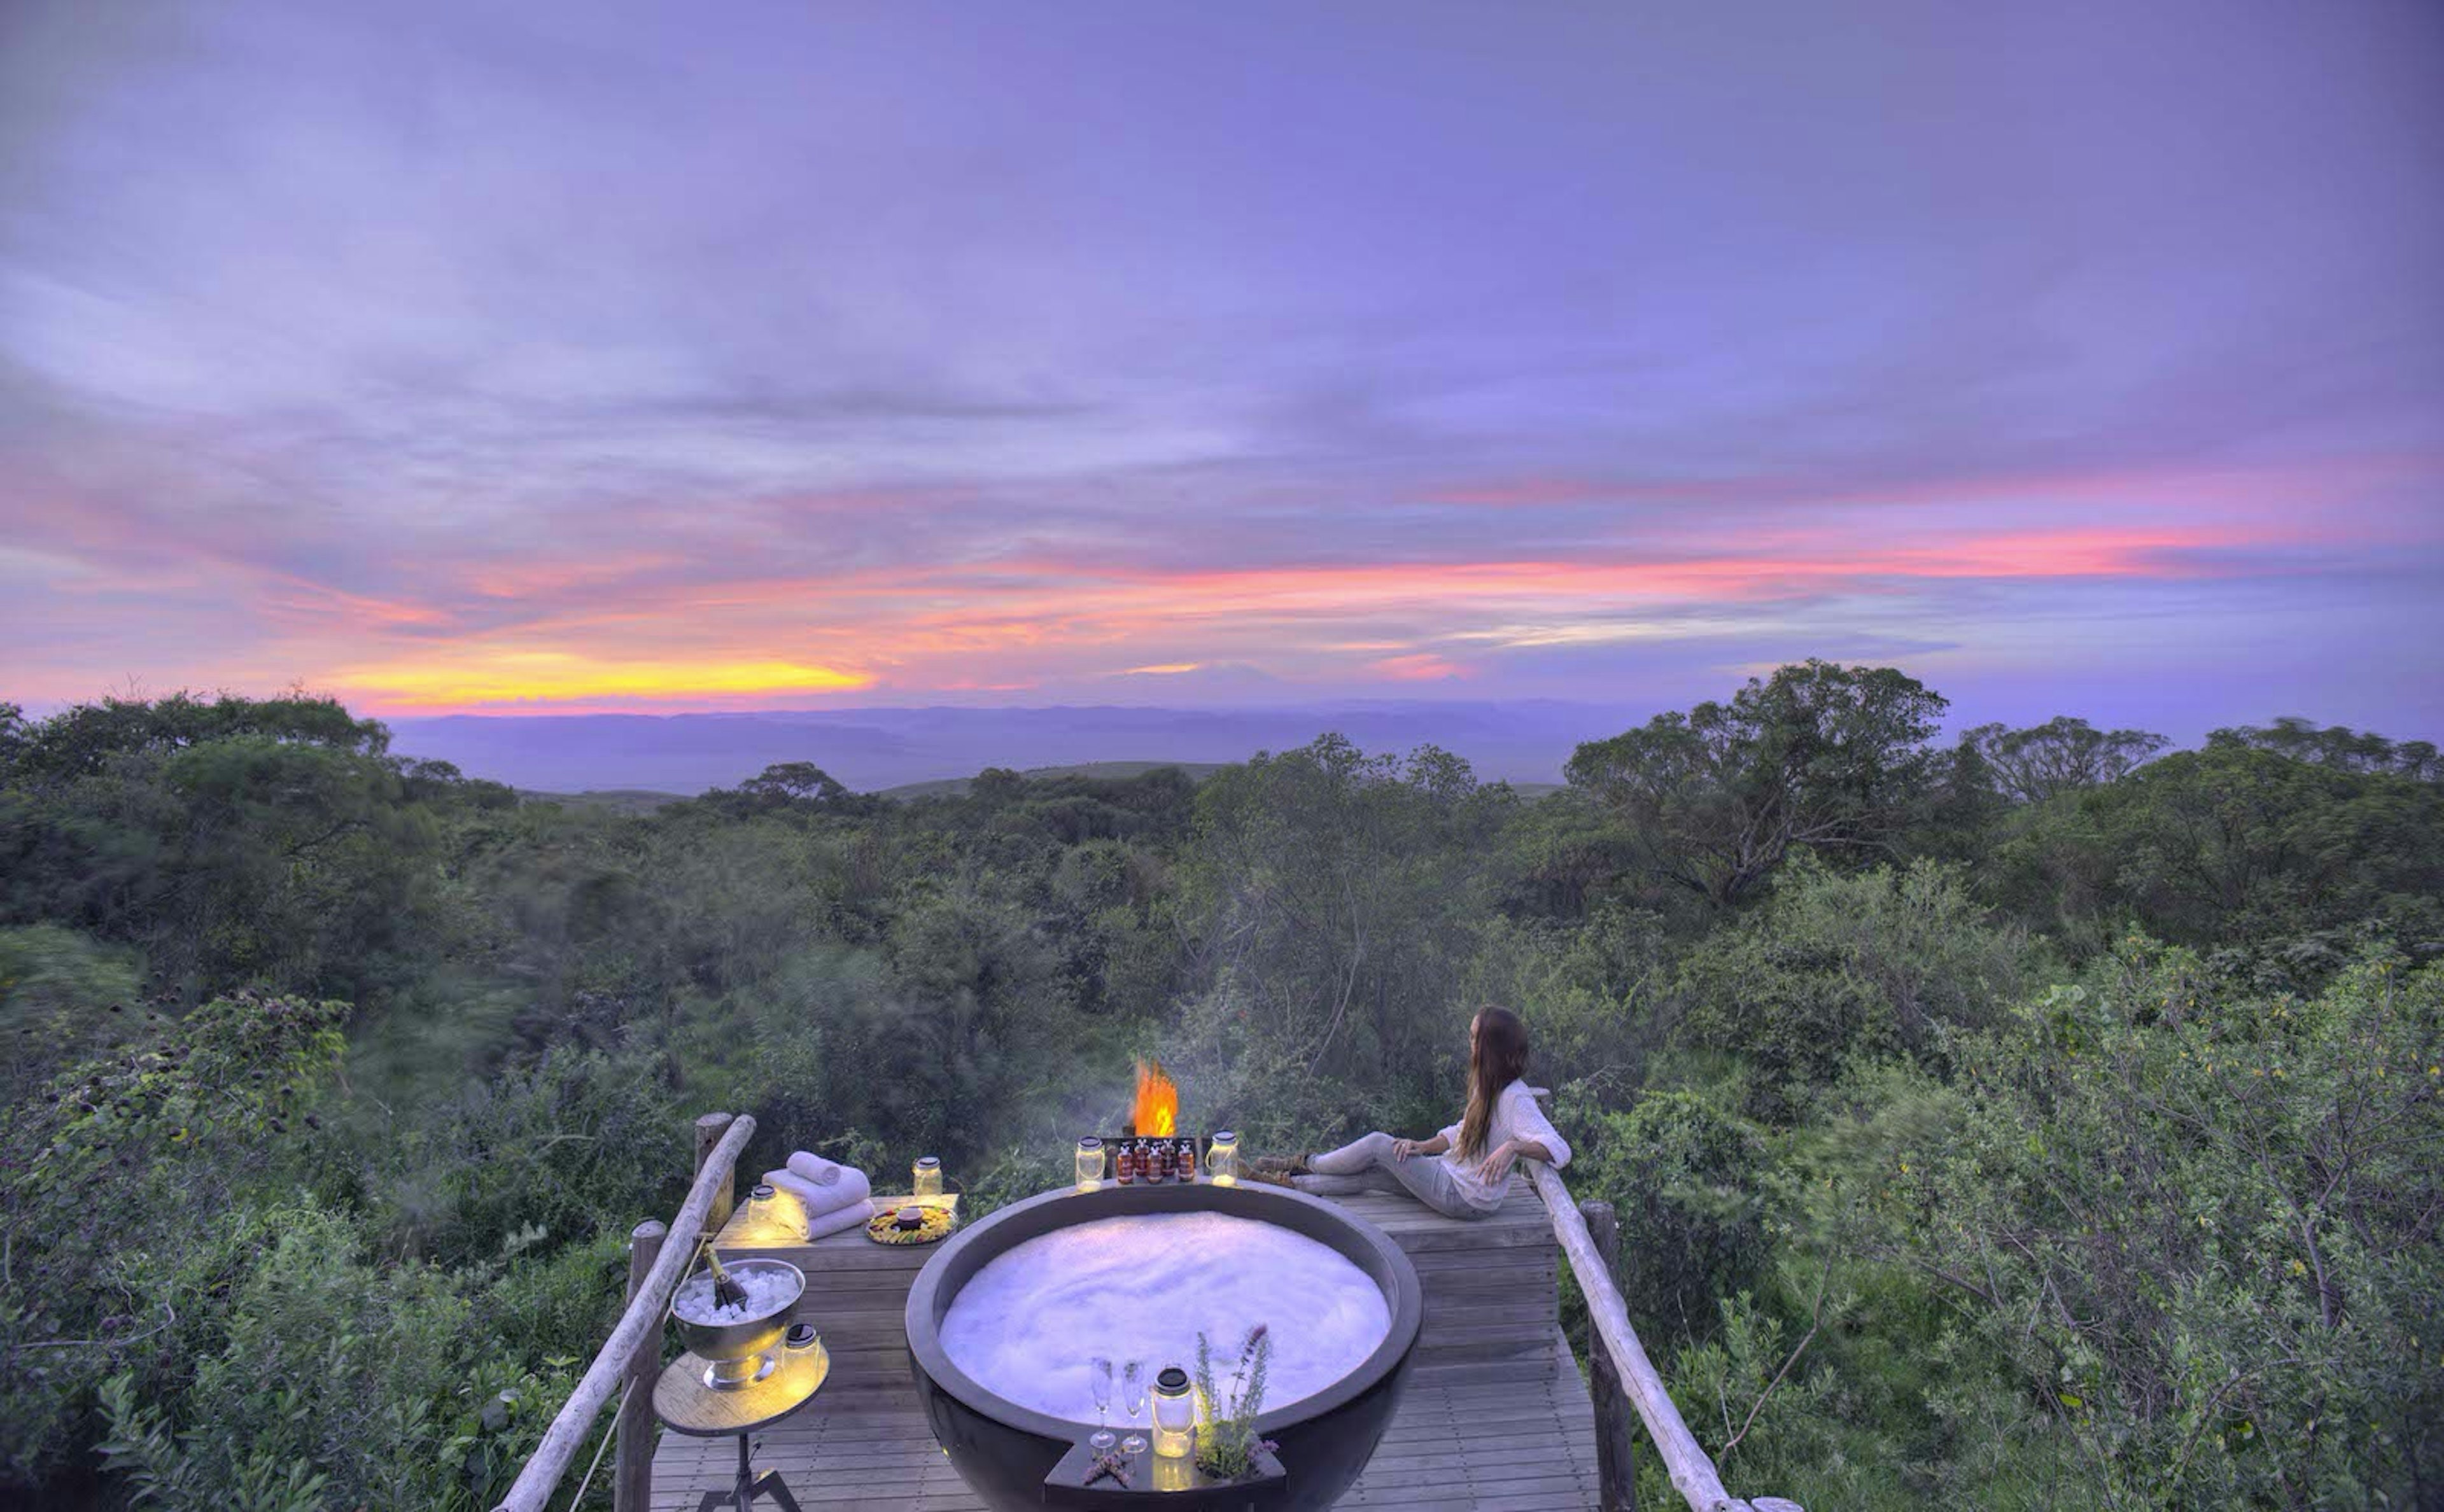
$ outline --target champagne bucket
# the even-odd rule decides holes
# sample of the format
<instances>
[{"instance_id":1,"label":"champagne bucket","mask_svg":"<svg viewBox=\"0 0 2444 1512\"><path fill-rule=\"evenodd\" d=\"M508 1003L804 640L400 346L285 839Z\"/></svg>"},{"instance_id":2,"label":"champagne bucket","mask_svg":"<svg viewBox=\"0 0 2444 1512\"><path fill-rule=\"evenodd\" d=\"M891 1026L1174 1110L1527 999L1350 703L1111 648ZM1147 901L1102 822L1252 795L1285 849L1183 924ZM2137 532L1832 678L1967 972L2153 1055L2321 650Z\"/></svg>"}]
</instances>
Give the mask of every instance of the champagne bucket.
<instances>
[{"instance_id":1,"label":"champagne bucket","mask_svg":"<svg viewBox=\"0 0 2444 1512\"><path fill-rule=\"evenodd\" d=\"M750 1384L770 1371L774 1351L779 1347L805 1285L804 1274L793 1264L779 1260L756 1258L730 1262L725 1268L742 1284L750 1277L785 1277L789 1283L786 1298L758 1316L728 1323L710 1324L691 1321L676 1311L675 1299L672 1316L683 1346L711 1363L706 1381L712 1386L732 1388Z\"/></svg>"}]
</instances>

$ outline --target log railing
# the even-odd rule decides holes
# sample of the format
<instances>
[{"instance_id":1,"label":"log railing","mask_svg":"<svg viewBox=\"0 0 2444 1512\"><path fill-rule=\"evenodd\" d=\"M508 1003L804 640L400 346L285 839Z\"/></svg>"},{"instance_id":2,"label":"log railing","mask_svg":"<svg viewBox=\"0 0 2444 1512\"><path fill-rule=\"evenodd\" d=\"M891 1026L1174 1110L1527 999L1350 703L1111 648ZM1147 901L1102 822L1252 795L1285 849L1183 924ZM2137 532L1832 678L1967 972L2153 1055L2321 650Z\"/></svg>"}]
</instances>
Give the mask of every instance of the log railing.
<instances>
[{"instance_id":1,"label":"log railing","mask_svg":"<svg viewBox=\"0 0 2444 1512\"><path fill-rule=\"evenodd\" d=\"M1541 1162L1523 1161L1546 1207L1555 1234L1584 1296L1592 1329L1604 1358L1599 1360L1595 1392L1602 1505L1606 1512L1624 1512L1635 1505L1634 1476L1629 1463L1627 1424L1620 1417L1622 1399L1636 1411L1677 1491L1693 1512L1804 1512L1794 1502L1769 1496L1743 1502L1725 1491L1717 1468L1688 1428L1637 1337L1613 1277L1609 1245L1600 1245L1582 1208L1571 1197L1559 1173ZM1612 1215L1607 1205L1589 1203L1599 1225L1610 1230ZM1602 1366L1608 1365L1615 1379L1606 1381Z\"/></svg>"},{"instance_id":2,"label":"log railing","mask_svg":"<svg viewBox=\"0 0 2444 1512\"><path fill-rule=\"evenodd\" d=\"M622 1392L615 1430L620 1444L613 1483L617 1512L644 1512L650 1502L653 1425L650 1399L665 1318L674 1290L694 1260L699 1236L714 1231L734 1202L733 1168L756 1128L752 1116L713 1114L696 1120L695 1180L667 1231L659 1223L641 1224L632 1236L629 1300L619 1323L546 1430L534 1452L494 1512L544 1512L578 1452L588 1440L604 1406Z\"/></svg>"}]
</instances>

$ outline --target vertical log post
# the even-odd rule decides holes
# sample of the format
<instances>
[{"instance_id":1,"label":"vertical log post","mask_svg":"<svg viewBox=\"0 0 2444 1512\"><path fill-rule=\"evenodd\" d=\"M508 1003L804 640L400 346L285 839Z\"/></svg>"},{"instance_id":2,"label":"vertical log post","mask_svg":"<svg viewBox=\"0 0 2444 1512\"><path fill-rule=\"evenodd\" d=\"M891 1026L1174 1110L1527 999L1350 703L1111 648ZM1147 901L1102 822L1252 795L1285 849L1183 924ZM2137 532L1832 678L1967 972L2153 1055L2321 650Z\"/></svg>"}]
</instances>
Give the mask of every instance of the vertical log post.
<instances>
[{"instance_id":1,"label":"vertical log post","mask_svg":"<svg viewBox=\"0 0 2444 1512\"><path fill-rule=\"evenodd\" d=\"M694 1152L692 1173L699 1174L733 1121L733 1116L727 1113L712 1113L697 1117L694 1126ZM717 1235L732 1212L736 1180L734 1171L715 1192L704 1230L704 1236Z\"/></svg>"},{"instance_id":2,"label":"vertical log post","mask_svg":"<svg viewBox=\"0 0 2444 1512\"><path fill-rule=\"evenodd\" d=\"M1636 1512L1636 1467L1634 1456L1634 1412L1609 1350L1600 1337L1592 1337L1589 1351L1591 1389L1599 1474L1600 1512ZM1609 1277L1618 1278L1619 1251L1618 1223L1612 1204L1591 1200L1579 1203L1579 1209Z\"/></svg>"},{"instance_id":3,"label":"vertical log post","mask_svg":"<svg viewBox=\"0 0 2444 1512\"><path fill-rule=\"evenodd\" d=\"M660 1367L660 1333L657 1329L638 1349L627 1371L627 1394L614 1425L617 1438L613 1501L614 1512L650 1512L655 1438L652 1400L655 1380ZM668 1230L663 1223L653 1219L638 1225L632 1233L627 1300L632 1302L642 1288L660 1253Z\"/></svg>"}]
</instances>

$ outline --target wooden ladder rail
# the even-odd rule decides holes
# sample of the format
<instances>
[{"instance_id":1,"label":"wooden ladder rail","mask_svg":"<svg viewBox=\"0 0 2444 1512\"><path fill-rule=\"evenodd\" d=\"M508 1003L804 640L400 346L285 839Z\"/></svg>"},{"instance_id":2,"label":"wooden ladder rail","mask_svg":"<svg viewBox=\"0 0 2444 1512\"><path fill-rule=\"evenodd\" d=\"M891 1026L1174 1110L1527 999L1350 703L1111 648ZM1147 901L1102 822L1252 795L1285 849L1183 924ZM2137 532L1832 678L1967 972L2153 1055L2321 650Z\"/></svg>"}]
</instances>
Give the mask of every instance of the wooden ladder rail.
<instances>
[{"instance_id":1,"label":"wooden ladder rail","mask_svg":"<svg viewBox=\"0 0 2444 1512\"><path fill-rule=\"evenodd\" d=\"M691 1190L666 1232L677 1242L663 1245L660 1224L641 1224L633 1238L630 1298L618 1324L544 1434L535 1450L494 1512L546 1512L548 1503L603 1408L626 1382L633 1387L615 1426L620 1441L613 1489L616 1512L647 1512L650 1503L653 1420L648 1400L672 1293L695 1259L698 1237L713 1231L734 1203L734 1167L756 1127L752 1116L712 1114L696 1120L695 1172Z\"/></svg>"},{"instance_id":2,"label":"wooden ladder rail","mask_svg":"<svg viewBox=\"0 0 2444 1512\"><path fill-rule=\"evenodd\" d=\"M1583 1294L1593 1330L1618 1374L1620 1386L1641 1421L1676 1488L1694 1512L1805 1512L1796 1503L1771 1496L1745 1502L1727 1493L1715 1466L1689 1429L1635 1333L1607 1261L1559 1173L1540 1161L1522 1161L1546 1205L1555 1234ZM1634 1489L1625 1484L1602 1487L1606 1508L1634 1506ZM1598 1423L1599 1439L1618 1426ZM1625 1462L1618 1467L1625 1484L1632 1476Z\"/></svg>"}]
</instances>

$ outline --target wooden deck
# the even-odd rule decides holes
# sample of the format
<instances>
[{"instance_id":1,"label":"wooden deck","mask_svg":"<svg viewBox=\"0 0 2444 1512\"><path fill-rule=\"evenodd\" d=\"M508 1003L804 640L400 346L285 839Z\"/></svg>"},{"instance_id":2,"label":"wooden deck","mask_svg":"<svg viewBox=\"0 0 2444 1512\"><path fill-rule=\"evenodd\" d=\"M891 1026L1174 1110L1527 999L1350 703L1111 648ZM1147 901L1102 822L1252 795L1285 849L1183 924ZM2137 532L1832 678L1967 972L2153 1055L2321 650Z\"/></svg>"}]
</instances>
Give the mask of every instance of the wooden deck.
<instances>
[{"instance_id":1,"label":"wooden deck","mask_svg":"<svg viewBox=\"0 0 2444 1512\"><path fill-rule=\"evenodd\" d=\"M1541 1201L1522 1180L1500 1213L1473 1223L1445 1219L1405 1197L1371 1194L1335 1200L1381 1227L1413 1259L1425 1293L1425 1318L1408 1388L1375 1458L1340 1507L1449 1512L1472 1507L1527 1512L1579 1512L1598 1505L1593 1418L1587 1392L1558 1328L1558 1246ZM803 1312L821 1325L833 1367L821 1397L792 1420L761 1435L755 1463L781 1469L807 1512L982 1512L932 1437L911 1385L901 1317L908 1288L932 1249L875 1246L853 1230L808 1245L749 1230L739 1215L722 1231L724 1255L769 1254L797 1263L809 1278ZM693 1440L666 1433L655 1457L654 1512L694 1512L705 1490L728 1487L735 1464L734 1440Z\"/></svg>"}]
</instances>

